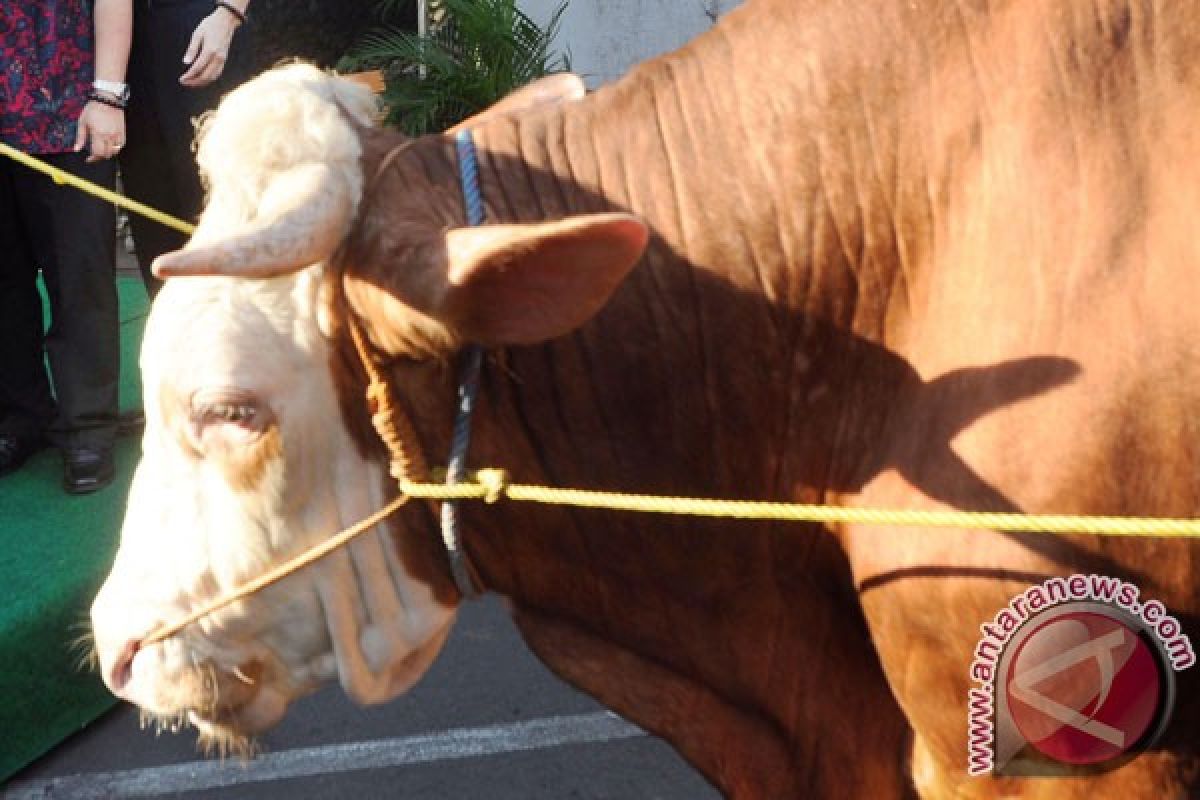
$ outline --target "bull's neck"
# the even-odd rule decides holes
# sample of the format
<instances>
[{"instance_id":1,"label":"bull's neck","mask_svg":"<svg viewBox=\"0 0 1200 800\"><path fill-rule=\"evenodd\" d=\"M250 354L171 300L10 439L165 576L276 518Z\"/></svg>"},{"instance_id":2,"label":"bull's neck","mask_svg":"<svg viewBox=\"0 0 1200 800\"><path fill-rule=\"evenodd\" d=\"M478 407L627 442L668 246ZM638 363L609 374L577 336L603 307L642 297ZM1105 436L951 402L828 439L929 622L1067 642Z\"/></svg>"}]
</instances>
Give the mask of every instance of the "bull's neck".
<instances>
[{"instance_id":1,"label":"bull's neck","mask_svg":"<svg viewBox=\"0 0 1200 800\"><path fill-rule=\"evenodd\" d=\"M503 465L517 481L637 492L813 502L862 485L882 419L877 401L911 376L884 345L903 315L897 236L896 124L838 94L853 78L849 55L863 44L839 30L832 56L823 30L806 31L797 2L753 4L680 53L649 63L615 85L569 107L493 121L475 132L489 222L522 222L597 211L628 210L647 220L653 234L648 254L598 317L571 336L490 355L484 374L471 465ZM778 641L778 663L807 664L815 682L863 704L847 713L886 717L894 712L867 639L843 554L833 540L814 528L572 511L506 503L465 508L466 548L488 587L512 598L534 649L564 674L653 729L666 730L672 723L647 715L636 693L650 688L689 706L719 729L684 751L709 773L724 759L703 742L738 742L761 753L831 748L853 758L853 740L804 744L810 707L802 682L786 680L773 700L737 677L765 667L754 661L764 640ZM765 755L757 775L779 775L779 786L762 786L759 796L789 796L797 784L833 790L844 775L801 776ZM863 773L846 793L881 795L892 776ZM789 635L795 609L804 609L811 639ZM797 71L795 53L808 49L814 62ZM741 622L721 609L744 609Z\"/></svg>"},{"instance_id":2,"label":"bull's neck","mask_svg":"<svg viewBox=\"0 0 1200 800\"><path fill-rule=\"evenodd\" d=\"M576 334L539 349L512 351L508 369L494 375L516 407L549 405L551 417L518 419L542 457L567 441L572 459L590 464L578 477L636 490L820 500L830 491L852 490L871 461L855 437L870 437L880 420L847 419L847 409L859 408L850 393L888 392L910 375L888 349L907 321L906 263L916 263L921 244L896 235L907 213L901 197L912 192L898 179L904 98L897 98L893 72L914 49L879 21L867 25L883 42L871 53L882 81L869 80L861 51L863 29L811 30L802 3L766 1L738 11L680 52L643 64L623 80L572 105L497 120L475 131L489 222L529 221L597 211L629 210L649 222L653 235L647 255L601 315ZM796 50L811 54L798 70Z\"/></svg>"},{"instance_id":3,"label":"bull's neck","mask_svg":"<svg viewBox=\"0 0 1200 800\"><path fill-rule=\"evenodd\" d=\"M475 132L482 156L484 192L494 221L526 221L601 210L630 210L649 222L655 235L639 283L651 283L665 301L725 290L756 293L778 314L802 314L879 343L906 310L901 255L913 261L915 244L898 238L908 210L899 170L908 106L897 94L898 73L915 71L919 53L905 39L911 20L891 31L848 14L834 25L804 3L764 1L730 14L720 25L679 51L643 64L617 84L603 88L577 104L498 120ZM925 201L924 174L910 163L906 170ZM877 16L876 3L866 3L862 13Z\"/></svg>"}]
</instances>

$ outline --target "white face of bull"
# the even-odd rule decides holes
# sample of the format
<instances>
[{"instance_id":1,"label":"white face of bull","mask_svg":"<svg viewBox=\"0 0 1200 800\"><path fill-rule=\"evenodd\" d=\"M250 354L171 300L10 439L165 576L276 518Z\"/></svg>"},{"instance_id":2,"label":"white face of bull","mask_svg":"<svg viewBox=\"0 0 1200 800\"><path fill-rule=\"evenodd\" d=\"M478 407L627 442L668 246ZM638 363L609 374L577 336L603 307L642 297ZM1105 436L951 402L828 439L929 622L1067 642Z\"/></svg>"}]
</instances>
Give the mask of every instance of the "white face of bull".
<instances>
[{"instance_id":1,"label":"white face of bull","mask_svg":"<svg viewBox=\"0 0 1200 800\"><path fill-rule=\"evenodd\" d=\"M409 687L429 665L448 633L455 611L436 602L427 587L408 578L383 526L314 565L189 627L166 641L135 652L132 644L155 628L232 589L384 505L380 467L362 459L342 425L328 358L329 343L318 325L319 267L267 281L197 278L169 281L157 298L147 327L141 363L147 416L142 461L136 471L116 562L91 611L104 680L115 693L156 715L187 715L201 730L224 739L260 730L275 723L293 698L336 676L357 701L380 702Z\"/></svg>"},{"instance_id":2,"label":"white face of bull","mask_svg":"<svg viewBox=\"0 0 1200 800\"><path fill-rule=\"evenodd\" d=\"M147 634L241 585L385 505L383 470L360 455L343 426L330 364L328 330L322 324L320 265L353 230L364 186L359 128L373 124L371 93L302 64L266 72L230 93L200 130L197 160L209 184L209 203L188 248L155 261L161 275L192 276L170 280L157 297L147 326L141 364L147 417L142 461L135 475L117 559L92 608L94 636L105 680L114 692L155 714L188 718L219 740L232 741L276 723L291 699L336 676L350 695L361 702L380 702L406 689L424 672L444 641L455 614L426 584L411 577L384 528L370 532L303 571L185 627L181 633L144 649L136 646ZM649 236L645 225L626 213L579 215L551 222L447 230L437 223L414 240L412 264L387 264L394 287L360 284L347 266L346 297L382 345L409 341L401 328L416 310L441 333L433 339L503 345L537 343L575 329L598 311L640 257ZM539 85L495 106L502 112L582 96L582 83L573 78ZM425 299L427 305L391 315L400 297ZM378 206L371 213L405 219L405 209Z\"/></svg>"}]
</instances>

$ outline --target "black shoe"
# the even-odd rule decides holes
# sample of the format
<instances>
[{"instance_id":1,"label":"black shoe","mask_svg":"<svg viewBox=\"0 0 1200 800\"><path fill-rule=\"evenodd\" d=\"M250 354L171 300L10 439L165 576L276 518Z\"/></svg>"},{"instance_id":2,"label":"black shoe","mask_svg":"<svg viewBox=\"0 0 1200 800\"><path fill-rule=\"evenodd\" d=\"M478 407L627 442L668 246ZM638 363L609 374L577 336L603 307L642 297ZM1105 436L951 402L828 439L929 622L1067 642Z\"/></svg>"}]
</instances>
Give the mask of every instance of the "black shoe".
<instances>
[{"instance_id":1,"label":"black shoe","mask_svg":"<svg viewBox=\"0 0 1200 800\"><path fill-rule=\"evenodd\" d=\"M0 476L16 470L26 462L29 457L45 446L44 440L38 436L23 436L4 432L0 437Z\"/></svg>"},{"instance_id":2,"label":"black shoe","mask_svg":"<svg viewBox=\"0 0 1200 800\"><path fill-rule=\"evenodd\" d=\"M63 487L70 494L84 494L94 492L112 483L115 476L115 467L112 449L99 447L74 447L64 451L64 470Z\"/></svg>"}]
</instances>

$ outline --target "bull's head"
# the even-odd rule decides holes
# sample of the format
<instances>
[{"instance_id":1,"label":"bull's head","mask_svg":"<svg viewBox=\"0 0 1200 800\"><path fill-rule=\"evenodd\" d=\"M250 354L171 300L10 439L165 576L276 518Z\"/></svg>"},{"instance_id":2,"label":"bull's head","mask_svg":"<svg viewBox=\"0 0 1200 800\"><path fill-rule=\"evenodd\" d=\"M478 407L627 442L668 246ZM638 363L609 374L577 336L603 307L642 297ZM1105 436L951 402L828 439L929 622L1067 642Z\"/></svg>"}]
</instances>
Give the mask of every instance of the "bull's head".
<instances>
[{"instance_id":1,"label":"bull's head","mask_svg":"<svg viewBox=\"0 0 1200 800\"><path fill-rule=\"evenodd\" d=\"M363 190L362 132L373 124L374 99L368 91L307 66L294 65L265 74L230 94L199 133L198 161L209 185L209 201L189 247L161 260L161 272L193 275L167 281L150 313L141 360L147 428L113 570L92 606L93 631L105 681L115 693L156 715L188 718L206 734L234 743L277 722L292 699L335 677L360 702L381 702L406 689L425 671L447 636L458 598L431 585L429 563L417 565L385 524L296 575L203 618L161 643L139 647L146 634L260 574L384 505L388 491L383 465L348 433L331 369L338 315L331 299L342 287L328 280L326 261L358 225ZM443 306L419 309L418 317L445 327L444 346L473 337L500 343L545 338L578 324L598 308L636 260L645 244L645 228L629 216L612 214L531 226L498 226L485 233L449 230L460 218L438 227ZM565 319L559 310L571 300L545 293L545 252L561 258L577 246L595 279L549 282L577 296L577 311ZM543 297L555 310L533 316L538 329L494 313L508 291ZM509 101L502 110L580 95L578 80L561 78ZM361 286L350 310L363 317L377 343L390 341ZM372 215L405 214L386 205L369 210ZM443 362L450 352L420 353ZM343 278L350 297L353 264ZM493 309L476 320L470 308ZM523 278L520 259L532 259Z\"/></svg>"}]
</instances>

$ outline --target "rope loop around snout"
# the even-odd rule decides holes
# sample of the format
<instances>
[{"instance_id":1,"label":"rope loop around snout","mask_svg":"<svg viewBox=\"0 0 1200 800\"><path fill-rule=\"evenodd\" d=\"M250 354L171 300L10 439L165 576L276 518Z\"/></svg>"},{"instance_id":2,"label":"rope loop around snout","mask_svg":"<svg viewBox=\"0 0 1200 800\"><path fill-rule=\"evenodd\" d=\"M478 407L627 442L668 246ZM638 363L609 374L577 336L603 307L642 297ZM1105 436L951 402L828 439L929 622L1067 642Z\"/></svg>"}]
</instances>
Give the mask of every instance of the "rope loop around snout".
<instances>
[{"instance_id":1,"label":"rope loop around snout","mask_svg":"<svg viewBox=\"0 0 1200 800\"><path fill-rule=\"evenodd\" d=\"M389 503L371 515L303 552L290 560L244 584L239 588L204 605L179 619L160 626L140 640L135 651L164 640L176 634L189 625L244 598L253 594L314 563L380 523L408 502L411 496L401 493Z\"/></svg>"}]
</instances>

